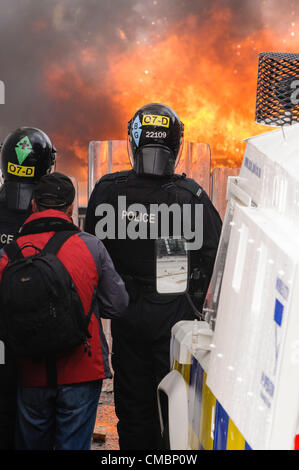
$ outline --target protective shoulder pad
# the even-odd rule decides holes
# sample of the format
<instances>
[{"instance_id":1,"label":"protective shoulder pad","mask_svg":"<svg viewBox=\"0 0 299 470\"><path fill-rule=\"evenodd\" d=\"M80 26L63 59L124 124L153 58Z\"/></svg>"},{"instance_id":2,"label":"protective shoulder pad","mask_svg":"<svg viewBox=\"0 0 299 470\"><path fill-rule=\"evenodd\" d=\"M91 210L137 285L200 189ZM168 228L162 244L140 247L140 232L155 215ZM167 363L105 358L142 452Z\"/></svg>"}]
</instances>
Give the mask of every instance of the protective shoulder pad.
<instances>
[{"instance_id":1,"label":"protective shoulder pad","mask_svg":"<svg viewBox=\"0 0 299 470\"><path fill-rule=\"evenodd\" d=\"M174 181L177 186L181 188L185 189L190 192L196 197L200 199L202 195L204 190L203 189L196 181L190 178L187 178L185 174L181 175L175 175L176 177Z\"/></svg>"},{"instance_id":2,"label":"protective shoulder pad","mask_svg":"<svg viewBox=\"0 0 299 470\"><path fill-rule=\"evenodd\" d=\"M98 180L96 184L106 181L112 181L119 182L126 181L131 171L129 170L124 170L126 171L122 171L111 173L109 173L103 176Z\"/></svg>"}]
</instances>

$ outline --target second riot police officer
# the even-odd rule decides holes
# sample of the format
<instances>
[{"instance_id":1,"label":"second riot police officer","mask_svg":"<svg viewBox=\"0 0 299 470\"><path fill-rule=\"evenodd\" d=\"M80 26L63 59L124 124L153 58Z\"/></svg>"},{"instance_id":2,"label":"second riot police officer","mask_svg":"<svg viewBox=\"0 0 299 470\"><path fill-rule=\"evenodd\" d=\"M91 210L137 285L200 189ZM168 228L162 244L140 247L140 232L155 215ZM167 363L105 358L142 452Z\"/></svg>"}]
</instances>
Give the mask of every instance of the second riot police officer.
<instances>
[{"instance_id":1,"label":"second riot police officer","mask_svg":"<svg viewBox=\"0 0 299 470\"><path fill-rule=\"evenodd\" d=\"M201 310L212 272L222 225L220 217L204 190L193 180L174 173L183 145L184 125L172 109L162 104L154 103L140 108L129 122L128 131L128 147L132 170L108 174L102 177L97 183L90 198L87 210L85 230L101 238L111 256L117 270L125 281L130 297L130 302L126 315L116 323L112 321L114 390L120 449L158 449L162 447L157 404L157 386L170 369L169 355L172 326L180 320L191 320L195 318L195 313ZM169 207L177 203L182 213L184 205L190 207L190 227L193 232L202 231L202 244L190 252L190 267L192 279L189 300L187 295L160 295L155 288L156 265L155 242L149 235L151 223L161 223L161 218L156 220L151 208L163 205ZM134 231L124 230L124 220L128 224L139 221L147 224L147 236L135 236ZM197 224L194 215L197 205L203 208L202 224ZM170 230L169 235L173 237L174 220L169 223ZM190 295L196 308L191 308ZM158 237L161 231L158 226Z\"/></svg>"}]
</instances>

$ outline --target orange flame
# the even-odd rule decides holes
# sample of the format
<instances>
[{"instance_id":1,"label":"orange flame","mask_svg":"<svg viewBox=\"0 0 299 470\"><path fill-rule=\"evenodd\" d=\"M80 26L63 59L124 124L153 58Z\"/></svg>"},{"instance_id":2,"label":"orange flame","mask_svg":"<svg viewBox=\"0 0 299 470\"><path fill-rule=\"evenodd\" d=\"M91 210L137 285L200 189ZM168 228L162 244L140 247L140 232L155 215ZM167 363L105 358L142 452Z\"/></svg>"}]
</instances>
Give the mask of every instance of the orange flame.
<instances>
[{"instance_id":1,"label":"orange flame","mask_svg":"<svg viewBox=\"0 0 299 470\"><path fill-rule=\"evenodd\" d=\"M254 122L258 55L265 45L273 44L274 39L269 31L259 32L237 44L231 44L230 57L221 54L221 38L230 25L230 10L222 12L214 14L213 22L214 26L213 32L208 28L201 31L201 37L194 36L195 18L191 16L185 20L184 36L179 36L174 32L161 42L136 47L129 56L125 54L111 57L109 70L111 74L114 102L120 104L124 111L128 110L133 114L137 107L150 102L166 103L176 111L185 125L185 137L186 141L207 142L211 146L213 166L237 166L241 163L244 146L242 140L254 134L270 130Z\"/></svg>"},{"instance_id":2,"label":"orange flame","mask_svg":"<svg viewBox=\"0 0 299 470\"><path fill-rule=\"evenodd\" d=\"M74 171L79 180L87 180L87 166L88 140L126 139L127 123L137 109L147 103L156 102L167 104L175 110L185 125L185 141L206 142L211 146L212 168L218 166L239 167L243 158L244 144L243 139L272 129L255 123L255 106L258 65L258 53L264 51L297 52L299 44L298 39L292 33L287 40L266 28L255 32L238 42L229 39L223 48L223 38L230 38L231 13L229 9L212 12L211 22L203 24L198 32L198 20L193 15L182 20L180 27L171 29L165 38L156 37L154 42L140 39L123 53L111 47L105 71L97 60L97 50L90 48L82 48L78 52L76 61L70 59L63 67L53 65L48 67L45 83L47 91L60 105L75 97L80 114L80 103L89 102L94 106L86 115L82 116L82 133L74 139L59 132L54 138L60 142L63 153L76 155L78 164ZM108 115L99 112L103 106L103 99L108 97L111 108ZM128 166L128 156L121 154L119 163ZM86 67L91 67L92 77L85 81ZM124 30L118 29L118 33L122 40L128 42ZM69 171L67 165L61 160L62 170ZM95 116L101 115L101 120L96 123ZM184 31L179 36L175 30Z\"/></svg>"}]
</instances>

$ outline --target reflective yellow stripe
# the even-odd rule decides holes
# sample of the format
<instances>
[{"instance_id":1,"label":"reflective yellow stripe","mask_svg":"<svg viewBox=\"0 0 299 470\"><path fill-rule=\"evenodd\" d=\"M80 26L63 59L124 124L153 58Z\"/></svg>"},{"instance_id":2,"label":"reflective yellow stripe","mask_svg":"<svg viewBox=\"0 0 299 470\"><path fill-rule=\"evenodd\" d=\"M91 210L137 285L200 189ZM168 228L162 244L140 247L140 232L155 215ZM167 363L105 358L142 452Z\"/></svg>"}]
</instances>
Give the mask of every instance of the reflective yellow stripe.
<instances>
[{"instance_id":1,"label":"reflective yellow stripe","mask_svg":"<svg viewBox=\"0 0 299 470\"><path fill-rule=\"evenodd\" d=\"M187 385L189 386L190 378L190 374L191 364L181 364L174 360L174 362L173 369L176 370L181 373L185 380Z\"/></svg>"},{"instance_id":2,"label":"reflective yellow stripe","mask_svg":"<svg viewBox=\"0 0 299 470\"><path fill-rule=\"evenodd\" d=\"M199 439L202 446L205 450L213 450L214 430L215 417L216 405L216 399L206 384L206 379L207 375L204 371L204 379L202 393L202 404L200 426L200 434Z\"/></svg>"},{"instance_id":3,"label":"reflective yellow stripe","mask_svg":"<svg viewBox=\"0 0 299 470\"><path fill-rule=\"evenodd\" d=\"M229 419L228 431L227 438L227 450L244 450L245 446L245 440L231 419Z\"/></svg>"},{"instance_id":4,"label":"reflective yellow stripe","mask_svg":"<svg viewBox=\"0 0 299 470\"><path fill-rule=\"evenodd\" d=\"M190 374L191 364L187 364L183 366L183 368L182 373L187 385L189 386L190 378Z\"/></svg>"},{"instance_id":5,"label":"reflective yellow stripe","mask_svg":"<svg viewBox=\"0 0 299 470\"><path fill-rule=\"evenodd\" d=\"M217 401L211 390L207 387L206 382L207 375L204 371L203 378L202 395L200 419L200 426L199 437L193 428L191 422L189 422L188 443L190 449L195 450L202 448L206 450L213 450L215 425L215 421L216 405ZM245 440L241 433L230 418L229 419L227 434L227 442L226 446L227 450L245 450ZM173 369L177 370L184 378L189 387L190 380L191 364L181 364L174 360Z\"/></svg>"}]
</instances>

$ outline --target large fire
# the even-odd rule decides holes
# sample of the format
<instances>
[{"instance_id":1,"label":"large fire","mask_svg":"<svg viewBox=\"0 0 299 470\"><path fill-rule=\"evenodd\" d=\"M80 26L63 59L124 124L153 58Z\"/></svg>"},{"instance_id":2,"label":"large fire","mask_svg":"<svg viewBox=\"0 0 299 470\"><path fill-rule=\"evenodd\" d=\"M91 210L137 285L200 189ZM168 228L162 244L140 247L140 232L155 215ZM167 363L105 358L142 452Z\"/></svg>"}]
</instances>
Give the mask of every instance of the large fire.
<instances>
[{"instance_id":1,"label":"large fire","mask_svg":"<svg viewBox=\"0 0 299 470\"><path fill-rule=\"evenodd\" d=\"M122 53L112 47L104 70L98 61L97 50L93 47L83 47L62 66L49 65L45 79L47 92L62 105L69 99L75 99L78 105L78 118L82 123L82 133L74 136L67 124L53 137L63 152L75 155L79 164L73 170L79 181L87 180L87 165L88 141L95 140L126 139L127 123L138 107L151 102L160 102L168 105L176 111L185 125L185 140L193 142L207 142L211 147L212 169L217 166L238 167L242 160L244 148L243 139L271 129L254 123L258 58L258 53L265 51L296 52L299 42L292 34L287 40L266 28L252 33L242 40L234 41L229 34L231 26L231 10L227 9L212 12L211 22L202 26L199 34L197 30L198 21L193 15L183 18L179 28L172 27L166 37L148 41L145 36L130 45L129 53L126 47ZM89 103L100 109L104 107L109 95L111 108L108 119L102 116L100 122L95 122L93 115L88 113ZM127 153L120 155L120 165L129 166ZM119 36L124 43L128 40L125 32L119 29ZM59 165L62 170L68 171L61 158ZM228 41L223 48L223 40L226 36ZM177 28L182 33L176 34Z\"/></svg>"}]
</instances>

